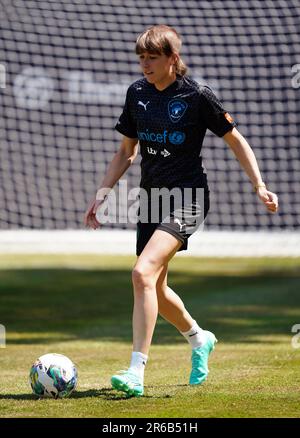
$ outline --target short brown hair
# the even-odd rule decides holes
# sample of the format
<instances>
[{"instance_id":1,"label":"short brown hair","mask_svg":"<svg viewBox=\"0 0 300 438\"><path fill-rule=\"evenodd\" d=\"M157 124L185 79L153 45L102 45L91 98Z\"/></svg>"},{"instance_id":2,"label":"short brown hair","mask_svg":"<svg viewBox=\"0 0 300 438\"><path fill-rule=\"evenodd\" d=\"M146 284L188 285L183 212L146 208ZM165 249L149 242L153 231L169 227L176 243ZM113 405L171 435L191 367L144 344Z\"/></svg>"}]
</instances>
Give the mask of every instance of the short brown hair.
<instances>
[{"instance_id":1,"label":"short brown hair","mask_svg":"<svg viewBox=\"0 0 300 438\"><path fill-rule=\"evenodd\" d=\"M187 70L186 66L182 60L179 55L181 47L181 38L177 31L173 28L166 25L154 25L149 28L138 36L136 43L136 54L141 54L147 52L154 54L164 54L169 57L173 54L177 54L178 58L175 65L176 69L176 73L182 76L186 74Z\"/></svg>"}]
</instances>

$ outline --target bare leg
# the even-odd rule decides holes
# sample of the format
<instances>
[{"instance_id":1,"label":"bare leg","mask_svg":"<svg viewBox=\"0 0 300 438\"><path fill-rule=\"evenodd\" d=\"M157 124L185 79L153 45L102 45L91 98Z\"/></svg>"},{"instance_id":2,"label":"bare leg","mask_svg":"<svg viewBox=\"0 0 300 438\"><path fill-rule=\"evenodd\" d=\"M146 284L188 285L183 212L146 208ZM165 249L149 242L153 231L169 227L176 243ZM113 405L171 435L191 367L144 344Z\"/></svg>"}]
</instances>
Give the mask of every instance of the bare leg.
<instances>
[{"instance_id":1,"label":"bare leg","mask_svg":"<svg viewBox=\"0 0 300 438\"><path fill-rule=\"evenodd\" d=\"M208 331L204 331L200 328L187 311L181 299L167 284L167 271L168 267L166 263L160 275L156 286L158 301L159 314L165 319L176 327L183 335L192 347L192 355L191 357L192 367L189 380L190 385L197 385L201 384L206 380L208 373L208 359L211 352L214 348L216 341L215 335Z\"/></svg>"},{"instance_id":2,"label":"bare leg","mask_svg":"<svg viewBox=\"0 0 300 438\"><path fill-rule=\"evenodd\" d=\"M133 351L140 352L148 355L149 350L158 314L158 301L156 289L156 283L164 268L164 266L174 255L181 244L173 235L161 230L156 230L147 244L137 261L132 273L134 292L133 327Z\"/></svg>"},{"instance_id":3,"label":"bare leg","mask_svg":"<svg viewBox=\"0 0 300 438\"><path fill-rule=\"evenodd\" d=\"M168 264L165 264L156 284L157 297L158 301L158 311L161 316L166 320L176 327L180 332L185 332L191 329L194 323L194 320L186 309L183 302L179 296L167 285L167 280Z\"/></svg>"}]
</instances>

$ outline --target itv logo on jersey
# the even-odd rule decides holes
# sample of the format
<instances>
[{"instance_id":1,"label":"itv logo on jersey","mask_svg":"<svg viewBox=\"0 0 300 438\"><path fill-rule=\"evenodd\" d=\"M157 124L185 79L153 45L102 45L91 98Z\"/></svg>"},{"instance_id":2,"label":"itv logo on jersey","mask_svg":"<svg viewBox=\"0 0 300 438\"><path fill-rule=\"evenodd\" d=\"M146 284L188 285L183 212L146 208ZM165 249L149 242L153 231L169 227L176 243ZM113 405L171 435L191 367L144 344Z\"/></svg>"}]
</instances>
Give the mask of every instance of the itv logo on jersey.
<instances>
[{"instance_id":1,"label":"itv logo on jersey","mask_svg":"<svg viewBox=\"0 0 300 438\"><path fill-rule=\"evenodd\" d=\"M147 129L146 132L137 131L138 137L138 139L144 141L158 143L162 143L166 144L168 139L171 144L177 145L182 144L185 140L185 133L178 131L173 132L169 133L168 132L167 130L164 130L163 133L159 133L149 132Z\"/></svg>"}]
</instances>

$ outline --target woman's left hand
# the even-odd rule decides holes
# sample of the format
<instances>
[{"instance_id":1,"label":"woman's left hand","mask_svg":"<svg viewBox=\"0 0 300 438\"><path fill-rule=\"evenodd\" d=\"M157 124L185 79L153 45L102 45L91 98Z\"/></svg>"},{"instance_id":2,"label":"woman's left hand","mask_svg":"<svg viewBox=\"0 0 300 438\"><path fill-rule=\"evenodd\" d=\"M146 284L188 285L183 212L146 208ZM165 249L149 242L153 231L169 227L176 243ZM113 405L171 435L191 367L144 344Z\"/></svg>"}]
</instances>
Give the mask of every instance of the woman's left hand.
<instances>
[{"instance_id":1,"label":"woman's left hand","mask_svg":"<svg viewBox=\"0 0 300 438\"><path fill-rule=\"evenodd\" d=\"M257 189L257 195L267 208L267 210L273 213L276 213L278 209L278 198L276 194L267 190L265 187L261 187Z\"/></svg>"}]
</instances>

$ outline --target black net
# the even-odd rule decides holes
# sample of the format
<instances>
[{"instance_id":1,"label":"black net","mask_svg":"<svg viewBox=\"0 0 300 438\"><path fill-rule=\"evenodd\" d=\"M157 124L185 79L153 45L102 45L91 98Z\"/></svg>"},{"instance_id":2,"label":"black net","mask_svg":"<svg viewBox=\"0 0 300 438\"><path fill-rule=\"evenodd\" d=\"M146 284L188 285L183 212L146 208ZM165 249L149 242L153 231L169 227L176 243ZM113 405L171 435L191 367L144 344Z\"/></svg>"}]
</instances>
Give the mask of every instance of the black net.
<instances>
[{"instance_id":1,"label":"black net","mask_svg":"<svg viewBox=\"0 0 300 438\"><path fill-rule=\"evenodd\" d=\"M203 145L203 155L211 190L211 209L206 222L210 229L246 229L276 228L295 229L299 224L300 204L299 115L299 88L294 76L300 59L300 0L279 1L178 1L112 0L108 1L90 0L31 1L1 0L1 69L3 83L3 65L6 73L6 82L0 89L1 106L0 139L0 229L23 228L50 229L83 228L83 214L103 177L107 165L118 148L120 136L113 128L121 112L127 86L141 75L134 50L135 37L151 24L165 23L175 27L183 37L182 56L192 77L210 85L238 124L238 128L254 149L264 180L268 182L270 190L277 192L280 198L280 213L270 216L254 195L251 184L224 141L208 132ZM129 189L140 184L139 157L126 173Z\"/></svg>"}]
</instances>

